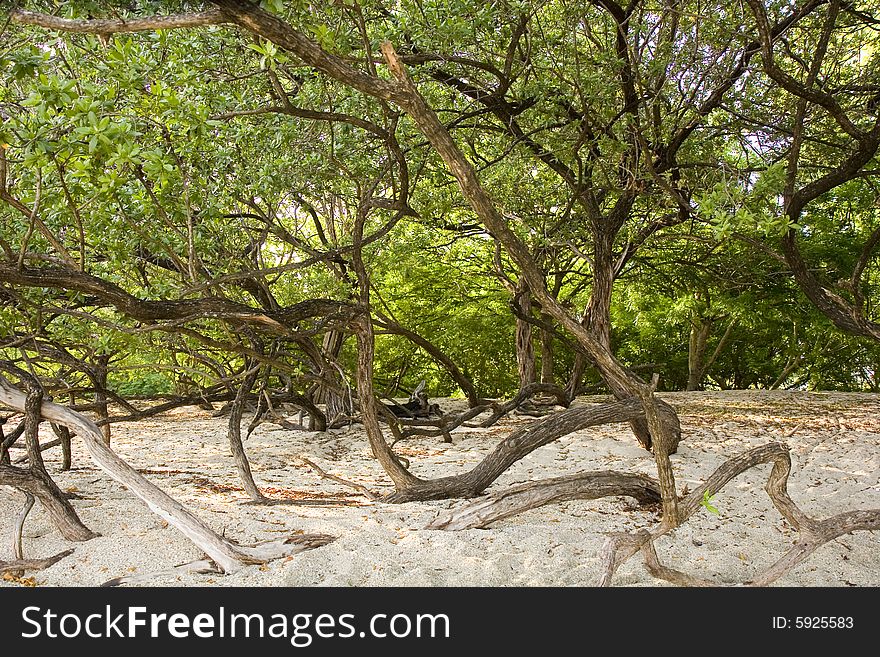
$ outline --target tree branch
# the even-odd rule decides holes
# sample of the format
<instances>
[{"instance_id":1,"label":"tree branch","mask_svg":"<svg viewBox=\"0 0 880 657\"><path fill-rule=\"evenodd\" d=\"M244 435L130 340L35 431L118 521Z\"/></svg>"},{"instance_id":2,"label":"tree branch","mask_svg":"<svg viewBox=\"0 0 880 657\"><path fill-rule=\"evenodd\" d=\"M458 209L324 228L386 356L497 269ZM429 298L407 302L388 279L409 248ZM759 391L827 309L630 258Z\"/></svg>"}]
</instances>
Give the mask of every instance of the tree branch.
<instances>
[{"instance_id":1,"label":"tree branch","mask_svg":"<svg viewBox=\"0 0 880 657\"><path fill-rule=\"evenodd\" d=\"M66 19L47 14L15 8L8 14L12 20L20 24L37 26L43 28L66 32L93 34L107 34L187 28L231 22L222 9L211 9L203 12L132 18L102 19Z\"/></svg>"}]
</instances>

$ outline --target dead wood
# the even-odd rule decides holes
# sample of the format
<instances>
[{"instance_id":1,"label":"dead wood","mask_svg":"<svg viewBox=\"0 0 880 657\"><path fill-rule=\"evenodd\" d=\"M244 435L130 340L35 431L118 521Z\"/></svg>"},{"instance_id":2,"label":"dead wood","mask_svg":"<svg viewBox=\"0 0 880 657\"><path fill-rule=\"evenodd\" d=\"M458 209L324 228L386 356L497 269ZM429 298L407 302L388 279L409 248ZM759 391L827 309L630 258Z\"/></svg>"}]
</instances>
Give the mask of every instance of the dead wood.
<instances>
[{"instance_id":1,"label":"dead wood","mask_svg":"<svg viewBox=\"0 0 880 657\"><path fill-rule=\"evenodd\" d=\"M644 411L640 400L631 398L626 400L594 405L574 407L554 414L516 431L500 442L492 452L470 471L459 475L429 480L417 479L414 483L398 487L397 491L386 497L383 501L398 503L402 502L460 497L469 498L478 496L511 465L538 448L571 433L593 426L617 422L628 422L637 417L643 417Z\"/></svg>"},{"instance_id":2,"label":"dead wood","mask_svg":"<svg viewBox=\"0 0 880 657\"><path fill-rule=\"evenodd\" d=\"M418 436L427 437L448 436L450 432L493 407L494 402L470 408L459 414L445 414L436 419L407 420L402 418L398 419L398 423L403 426L400 438L396 438L392 445L400 440Z\"/></svg>"},{"instance_id":3,"label":"dead wood","mask_svg":"<svg viewBox=\"0 0 880 657\"><path fill-rule=\"evenodd\" d=\"M531 397L540 393L553 396L558 405L568 408L572 401L567 392L562 388L553 384L541 383L535 383L533 382L522 387L514 398L503 404L495 406L492 415L480 424L481 427L486 428L493 426L497 421L508 413L518 408Z\"/></svg>"},{"instance_id":4,"label":"dead wood","mask_svg":"<svg viewBox=\"0 0 880 657\"><path fill-rule=\"evenodd\" d=\"M41 416L49 420L66 426L81 436L92 458L97 465L148 505L150 509L180 531L205 552L224 573L234 572L249 564L260 563L287 555L289 551L285 545L266 546L260 551L239 546L219 535L182 505L140 474L105 444L99 428L89 419L71 410L48 401L43 401L40 410ZM0 376L0 403L21 411L26 406L26 396ZM14 474L17 469L10 466L0 466L0 473L11 470Z\"/></svg>"},{"instance_id":5,"label":"dead wood","mask_svg":"<svg viewBox=\"0 0 880 657\"><path fill-rule=\"evenodd\" d=\"M299 459L315 471L319 476L358 490L370 499L375 501L381 498L376 494L366 487L360 484L346 480L337 476L328 473L312 461L300 455Z\"/></svg>"},{"instance_id":6,"label":"dead wood","mask_svg":"<svg viewBox=\"0 0 880 657\"><path fill-rule=\"evenodd\" d=\"M800 532L798 539L786 554L746 584L753 586L766 586L779 579L824 544L844 534L860 530L872 531L880 529L880 509L850 511L819 521L805 514L790 497L787 488L791 465L788 447L781 443L770 443L746 451L730 459L717 468L702 486L678 501L679 524L685 521L700 509L707 495L711 497L738 475L762 464L772 462L773 466L766 485L765 490L776 509L789 524ZM632 533L617 533L608 536L601 552L602 572L599 581L599 586L609 586L618 567L638 552L642 553L647 570L654 576L679 585L692 586L717 585L711 581L663 566L652 544L674 527L664 521L658 528Z\"/></svg>"},{"instance_id":7,"label":"dead wood","mask_svg":"<svg viewBox=\"0 0 880 657\"><path fill-rule=\"evenodd\" d=\"M522 388L515 397L504 403L488 400L481 400L482 404L474 406L459 414L441 414L437 419L421 418L415 419L399 418L398 423L403 426L400 437L392 441L392 446L398 441L417 436L424 437L444 437L444 442L452 442L451 432L462 425L467 426L465 423L489 410L493 411L492 415L475 426L482 428L489 428L510 412L520 407L533 395L546 394L554 398L558 405L568 408L572 401L565 390L553 384L533 383Z\"/></svg>"},{"instance_id":8,"label":"dead wood","mask_svg":"<svg viewBox=\"0 0 880 657\"><path fill-rule=\"evenodd\" d=\"M613 496L627 496L635 498L642 505L660 503L660 491L658 483L647 475L600 471L549 479L512 487L484 497L455 509L442 513L425 528L430 529L460 530L486 527L498 521L544 505L578 499L595 499Z\"/></svg>"},{"instance_id":9,"label":"dead wood","mask_svg":"<svg viewBox=\"0 0 880 657\"><path fill-rule=\"evenodd\" d=\"M0 573L13 573L31 570L41 570L49 567L69 555L73 553L74 549L68 549L51 557L40 559L20 559L10 562L0 561Z\"/></svg>"}]
</instances>

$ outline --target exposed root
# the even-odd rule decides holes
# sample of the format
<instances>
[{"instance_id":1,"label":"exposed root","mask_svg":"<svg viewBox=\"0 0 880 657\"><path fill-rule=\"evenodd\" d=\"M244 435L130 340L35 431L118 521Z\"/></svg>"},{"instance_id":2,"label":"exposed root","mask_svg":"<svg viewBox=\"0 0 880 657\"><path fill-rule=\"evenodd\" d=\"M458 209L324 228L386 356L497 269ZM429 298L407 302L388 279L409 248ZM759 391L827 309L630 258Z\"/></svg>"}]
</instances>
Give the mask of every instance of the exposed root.
<instances>
[{"instance_id":1,"label":"exposed root","mask_svg":"<svg viewBox=\"0 0 880 657\"><path fill-rule=\"evenodd\" d=\"M801 535L790 550L781 558L747 584L753 586L767 586L786 574L824 544L844 534L859 530L873 531L880 529L880 510L860 510L847 512L819 521L806 515L792 500L787 489L791 466L788 446L781 443L771 443L749 450L728 460L713 472L704 485L680 500L678 506L680 523L685 521L700 508L705 495L713 495L738 475L756 466L773 461L773 467L765 487L767 493L776 509ZM665 566L660 562L653 544L656 539L670 531L673 527L665 523L652 530L609 535L601 552L602 573L598 582L600 586L609 586L617 569L629 558L641 550L648 571L655 577L683 586L717 586L714 582L693 576Z\"/></svg>"},{"instance_id":2,"label":"exposed root","mask_svg":"<svg viewBox=\"0 0 880 657\"><path fill-rule=\"evenodd\" d=\"M73 553L74 549L68 549L51 557L40 559L18 559L10 562L0 561L0 573L10 573L14 575L15 573L30 570L41 570L47 568Z\"/></svg>"},{"instance_id":3,"label":"exposed root","mask_svg":"<svg viewBox=\"0 0 880 657\"><path fill-rule=\"evenodd\" d=\"M428 525L426 529L458 530L487 527L495 522L544 505L577 499L595 499L612 496L631 496L642 504L655 504L660 501L659 484L647 475L621 473L610 471L584 473L516 486L481 498L452 510L444 512Z\"/></svg>"}]
</instances>

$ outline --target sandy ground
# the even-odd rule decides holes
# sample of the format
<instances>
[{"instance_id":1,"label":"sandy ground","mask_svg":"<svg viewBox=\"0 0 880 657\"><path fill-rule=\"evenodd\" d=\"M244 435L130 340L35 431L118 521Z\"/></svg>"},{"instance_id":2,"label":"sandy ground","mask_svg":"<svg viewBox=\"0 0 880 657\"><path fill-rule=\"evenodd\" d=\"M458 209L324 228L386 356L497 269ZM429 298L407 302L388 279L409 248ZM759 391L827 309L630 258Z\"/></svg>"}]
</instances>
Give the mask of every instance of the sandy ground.
<instances>
[{"instance_id":1,"label":"sandy ground","mask_svg":"<svg viewBox=\"0 0 880 657\"><path fill-rule=\"evenodd\" d=\"M185 409L159 418L114 427L113 445L120 455L221 532L241 543L253 543L298 531L329 533L339 538L327 546L228 576L206 575L159 576L149 580L148 585L189 586L589 586L595 584L604 533L654 525L658 518L626 498L571 502L535 509L482 530L451 532L422 530L439 512L462 503L458 500L397 505L372 502L355 490L320 477L297 458L302 454L333 474L385 493L392 488L370 453L361 427L331 433L293 432L262 424L245 444L257 482L269 497L288 499L292 504L269 506L246 505L226 443L226 420L197 409ZM819 518L852 509L880 508L880 394L735 391L662 394L681 414L684 435L678 454L672 457L679 488L696 486L721 462L747 448L780 439L791 447L793 467L789 491L804 511ZM201 557L197 548L91 463L83 445L74 439L74 470L58 472L59 449L47 452L47 464L61 488L82 496L73 503L86 525L102 535L84 544L63 541L38 504L24 529L27 557L44 557L74 546L76 552L48 569L28 574L42 586L93 586L120 575L155 572ZM675 533L658 541L658 552L666 564L723 584L745 581L788 550L796 536L773 508L762 488L771 468L766 464L735 479L713 499L718 515L702 510ZM652 456L639 448L625 425L611 425L574 433L536 451L505 472L489 492L517 483L589 470L609 469L655 474ZM828 543L777 584L791 586L880 586L880 536L862 531ZM434 477L468 470L515 426L530 419L512 417L489 429L459 428L448 445L437 439L412 439L396 446L418 476ZM0 559L8 559L10 529L23 497L11 488L0 487ZM654 586L666 584L648 575L640 561L633 558L619 570L615 585Z\"/></svg>"}]
</instances>

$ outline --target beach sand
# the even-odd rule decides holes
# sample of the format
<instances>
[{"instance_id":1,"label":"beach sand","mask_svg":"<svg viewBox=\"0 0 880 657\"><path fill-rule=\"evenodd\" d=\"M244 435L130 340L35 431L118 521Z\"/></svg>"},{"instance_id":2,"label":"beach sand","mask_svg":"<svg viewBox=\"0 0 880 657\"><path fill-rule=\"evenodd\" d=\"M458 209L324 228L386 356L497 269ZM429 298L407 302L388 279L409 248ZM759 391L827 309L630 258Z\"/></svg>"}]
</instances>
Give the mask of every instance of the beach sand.
<instances>
[{"instance_id":1,"label":"beach sand","mask_svg":"<svg viewBox=\"0 0 880 657\"><path fill-rule=\"evenodd\" d=\"M263 423L245 443L257 483L268 497L292 501L291 505L248 505L226 445L226 419L192 407L152 419L113 426L112 446L124 459L226 536L246 545L296 532L332 534L338 538L329 545L229 575L156 575L143 583L153 586L593 586L599 574L599 552L606 533L655 526L657 510L644 510L628 498L567 502L532 510L484 529L443 532L423 529L439 512L465 503L457 499L396 505L371 501L357 490L321 477L298 458L304 456L330 473L384 494L394 489L371 454L362 426L322 433L285 430ZM880 394L727 391L661 394L680 414L684 435L677 455L671 456L679 490L696 488L720 463L746 449L776 440L789 444L793 463L789 494L806 513L819 518L854 509L880 509ZM155 573L202 556L197 548L92 463L79 438L74 439L72 471L59 472L60 448L45 452L48 469L62 489L80 495L72 503L87 526L102 535L84 543L65 542L37 504L24 529L25 556L38 559L73 547L76 552L47 569L26 573L39 586L95 586L117 576ZM746 581L780 557L798 536L773 507L763 489L772 466L763 464L732 481L711 501L718 514L702 509L679 529L656 542L663 563L724 585ZM656 473L652 455L638 446L627 425L616 424L576 432L539 449L510 468L486 492L494 492L514 484L591 470ZM776 584L788 586L880 586L880 535L861 531L829 542ZM468 470L515 428L534 419L512 416L487 429L459 428L448 445L439 438L410 439L395 446L418 477L431 478ZM11 559L11 527L24 497L12 488L0 487L0 559ZM620 587L669 585L650 576L638 558L623 564L613 582ZM447 407L465 408L462 400L434 400ZM576 403L594 403L600 398L580 398ZM0 586L21 586L17 582L0 580Z\"/></svg>"}]
</instances>

